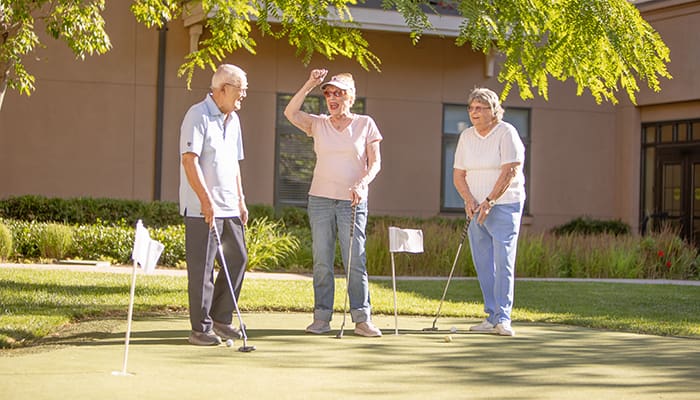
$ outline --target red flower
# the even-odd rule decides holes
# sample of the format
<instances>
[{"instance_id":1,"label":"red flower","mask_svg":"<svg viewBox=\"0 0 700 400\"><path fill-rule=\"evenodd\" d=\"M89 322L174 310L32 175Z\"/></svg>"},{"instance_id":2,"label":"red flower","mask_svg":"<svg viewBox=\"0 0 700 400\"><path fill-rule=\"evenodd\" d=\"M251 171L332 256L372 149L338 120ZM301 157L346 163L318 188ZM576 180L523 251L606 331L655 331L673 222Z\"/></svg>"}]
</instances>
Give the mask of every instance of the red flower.
<instances>
[{"instance_id":1,"label":"red flower","mask_svg":"<svg viewBox=\"0 0 700 400\"><path fill-rule=\"evenodd\" d=\"M657 254L659 258L660 257L663 257L665 254L663 250L659 250Z\"/></svg>"},{"instance_id":2,"label":"red flower","mask_svg":"<svg viewBox=\"0 0 700 400\"><path fill-rule=\"evenodd\" d=\"M670 269L672 264L670 263L672 262L668 261L666 262L666 266L669 270Z\"/></svg>"}]
</instances>

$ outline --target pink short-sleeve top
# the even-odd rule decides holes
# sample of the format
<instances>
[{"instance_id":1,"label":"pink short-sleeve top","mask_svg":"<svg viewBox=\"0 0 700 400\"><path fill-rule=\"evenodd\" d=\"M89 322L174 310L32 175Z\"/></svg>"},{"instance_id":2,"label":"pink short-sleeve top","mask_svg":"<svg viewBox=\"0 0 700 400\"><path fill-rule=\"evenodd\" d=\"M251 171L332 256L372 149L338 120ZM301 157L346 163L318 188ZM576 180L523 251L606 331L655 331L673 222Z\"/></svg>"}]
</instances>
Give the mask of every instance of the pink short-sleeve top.
<instances>
[{"instance_id":1,"label":"pink short-sleeve top","mask_svg":"<svg viewBox=\"0 0 700 400\"><path fill-rule=\"evenodd\" d=\"M354 114L351 122L344 130L340 131L333 127L329 115L311 115L312 119L311 132L309 136L313 138L316 157L316 163L309 194L315 196L341 200L351 200L351 188L365 176L368 168L367 145L383 139L374 121L370 116Z\"/></svg>"}]
</instances>

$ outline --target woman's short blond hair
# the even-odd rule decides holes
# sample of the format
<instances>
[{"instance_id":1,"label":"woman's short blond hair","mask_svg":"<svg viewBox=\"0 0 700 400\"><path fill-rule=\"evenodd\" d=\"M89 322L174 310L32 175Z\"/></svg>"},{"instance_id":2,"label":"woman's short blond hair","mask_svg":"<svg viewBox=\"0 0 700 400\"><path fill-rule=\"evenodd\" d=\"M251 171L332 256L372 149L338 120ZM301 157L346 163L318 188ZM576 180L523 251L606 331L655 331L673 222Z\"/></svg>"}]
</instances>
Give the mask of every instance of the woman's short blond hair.
<instances>
[{"instance_id":1,"label":"woman's short blond hair","mask_svg":"<svg viewBox=\"0 0 700 400\"><path fill-rule=\"evenodd\" d=\"M467 104L470 105L475 101L477 101L481 103L488 104L495 118L499 121L501 121L504 114L504 110L501 105L498 95L493 91L489 89L485 88L474 88L470 94L469 93Z\"/></svg>"}]
</instances>

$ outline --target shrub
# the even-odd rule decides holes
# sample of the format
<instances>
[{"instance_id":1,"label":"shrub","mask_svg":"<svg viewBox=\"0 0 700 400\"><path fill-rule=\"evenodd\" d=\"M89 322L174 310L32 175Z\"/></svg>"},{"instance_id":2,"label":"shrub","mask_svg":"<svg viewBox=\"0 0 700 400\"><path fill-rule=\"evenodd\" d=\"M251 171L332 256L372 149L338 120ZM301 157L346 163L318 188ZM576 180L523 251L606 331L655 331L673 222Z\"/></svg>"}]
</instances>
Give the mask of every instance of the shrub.
<instances>
[{"instance_id":1,"label":"shrub","mask_svg":"<svg viewBox=\"0 0 700 400\"><path fill-rule=\"evenodd\" d=\"M397 275L414 275L447 276L451 270L460 242L461 235L464 225L464 219L433 218L427 219L388 217L371 217L368 222L366 251L368 272L373 275L391 275L391 256L389 249L388 227L393 226L408 229L421 229L423 233L423 242L424 252L419 254L395 253L394 258ZM454 276L474 276L475 272L467 239L461 249Z\"/></svg>"},{"instance_id":2,"label":"shrub","mask_svg":"<svg viewBox=\"0 0 700 400\"><path fill-rule=\"evenodd\" d=\"M80 258L91 260L102 260L117 264L130 264L135 232L133 226L128 226L123 222L118 226L113 226L99 221L94 225L81 225L76 227L74 231L75 255Z\"/></svg>"},{"instance_id":3,"label":"shrub","mask_svg":"<svg viewBox=\"0 0 700 400\"><path fill-rule=\"evenodd\" d=\"M640 255L641 260L637 276L652 279L663 278L666 279L698 279L698 264L700 256L695 248L689 245L678 237L674 231L667 228L655 234L642 237L637 250Z\"/></svg>"},{"instance_id":4,"label":"shrub","mask_svg":"<svg viewBox=\"0 0 700 400\"><path fill-rule=\"evenodd\" d=\"M40 223L32 221L4 220L3 222L10 230L12 234L15 252L19 257L33 258L37 258L40 256L38 244L38 235Z\"/></svg>"},{"instance_id":5,"label":"shrub","mask_svg":"<svg viewBox=\"0 0 700 400\"><path fill-rule=\"evenodd\" d=\"M149 229L151 238L160 242L165 246L158 263L161 265L170 266L184 269L186 268L185 257L185 227L182 225L175 225L159 228Z\"/></svg>"},{"instance_id":6,"label":"shrub","mask_svg":"<svg viewBox=\"0 0 700 400\"><path fill-rule=\"evenodd\" d=\"M620 220L596 220L585 217L579 217L565 224L556 227L551 230L551 232L557 235L575 234L590 235L606 234L621 235L626 235L630 234L631 230L630 226Z\"/></svg>"},{"instance_id":7,"label":"shrub","mask_svg":"<svg viewBox=\"0 0 700 400\"><path fill-rule=\"evenodd\" d=\"M275 220L275 211L273 207L268 205L254 204L252 205L247 205L249 213L249 219L248 223L251 224L257 219L262 218L269 220Z\"/></svg>"},{"instance_id":8,"label":"shrub","mask_svg":"<svg viewBox=\"0 0 700 400\"><path fill-rule=\"evenodd\" d=\"M254 220L247 229L246 234L246 239L248 250L248 269L255 270L271 270L278 269L282 260L291 253L295 252L298 248L299 244L298 240L292 235L285 231L285 227L283 223L278 221L269 221L265 216Z\"/></svg>"},{"instance_id":9,"label":"shrub","mask_svg":"<svg viewBox=\"0 0 700 400\"><path fill-rule=\"evenodd\" d=\"M44 226L40 231L38 235L38 246L40 255L44 258L55 259L63 259L67 253L68 254L72 247L73 242L72 233L72 229L68 226L51 223Z\"/></svg>"},{"instance_id":10,"label":"shrub","mask_svg":"<svg viewBox=\"0 0 700 400\"><path fill-rule=\"evenodd\" d=\"M13 239L12 234L10 230L4 223L0 222L0 260L4 260L8 259L13 252Z\"/></svg>"},{"instance_id":11,"label":"shrub","mask_svg":"<svg viewBox=\"0 0 700 400\"><path fill-rule=\"evenodd\" d=\"M291 271L311 271L313 267L312 240L310 229L307 227L288 227L287 230L291 236L293 236L298 243L297 250L289 254L281 262L284 270ZM340 256L336 254L336 260L340 260ZM338 261L335 265L339 265Z\"/></svg>"},{"instance_id":12,"label":"shrub","mask_svg":"<svg viewBox=\"0 0 700 400\"><path fill-rule=\"evenodd\" d=\"M309 227L309 222L307 210L303 208L299 207L292 207L290 206L281 208L277 214L280 219L284 221L286 227L290 228L293 227L305 228Z\"/></svg>"}]
</instances>

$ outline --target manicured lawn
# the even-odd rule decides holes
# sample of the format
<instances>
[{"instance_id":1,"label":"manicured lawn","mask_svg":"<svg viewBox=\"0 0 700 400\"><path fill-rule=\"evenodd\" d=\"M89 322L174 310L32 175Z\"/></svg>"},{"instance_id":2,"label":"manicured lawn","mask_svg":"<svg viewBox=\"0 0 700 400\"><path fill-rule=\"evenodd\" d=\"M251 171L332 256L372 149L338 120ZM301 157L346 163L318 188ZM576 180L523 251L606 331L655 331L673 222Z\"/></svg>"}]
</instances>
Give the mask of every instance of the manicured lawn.
<instances>
[{"instance_id":1,"label":"manicured lawn","mask_svg":"<svg viewBox=\"0 0 700 400\"><path fill-rule=\"evenodd\" d=\"M700 286L687 286L586 282L516 281L516 297L513 322L545 322L658 335L700 337ZM126 315L129 298L130 275L2 268L0 274L0 347L15 347L29 344L55 332L67 324L109 316ZM311 281L293 280L246 279L239 304L244 312L271 311L312 312L313 291ZM134 314L165 314L187 310L186 277L138 275ZM446 281L399 281L397 285L399 313L403 315L434 316ZM471 320L483 318L480 290L476 281L452 281L442 312L443 317L463 317ZM374 314L394 315L391 281L372 280L370 287ZM342 312L345 286L341 277L336 284L336 310Z\"/></svg>"}]
</instances>

